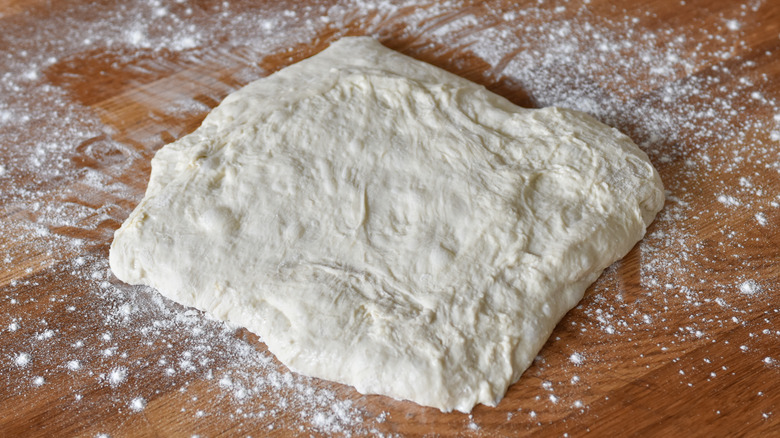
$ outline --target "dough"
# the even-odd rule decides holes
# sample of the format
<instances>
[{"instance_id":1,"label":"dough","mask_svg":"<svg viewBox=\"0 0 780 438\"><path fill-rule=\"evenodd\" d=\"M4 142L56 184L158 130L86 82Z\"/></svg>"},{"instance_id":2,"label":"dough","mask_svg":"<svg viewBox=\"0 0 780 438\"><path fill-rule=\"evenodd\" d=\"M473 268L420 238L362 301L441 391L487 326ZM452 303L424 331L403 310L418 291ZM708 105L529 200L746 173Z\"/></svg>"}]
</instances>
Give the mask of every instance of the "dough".
<instances>
[{"instance_id":1,"label":"dough","mask_svg":"<svg viewBox=\"0 0 780 438\"><path fill-rule=\"evenodd\" d=\"M122 281L153 286L169 298L240 325L259 335L280 361L296 372L352 385L360 392L386 395L445 410L470 411L478 402L494 406L528 367L560 319L607 266L629 252L665 201L660 178L646 156L628 137L585 114L560 108L522 109L474 83L386 48L370 38L344 38L319 54L252 83L225 98L196 131L161 149L154 158L146 196L116 233L110 252L111 269Z\"/></svg>"}]
</instances>

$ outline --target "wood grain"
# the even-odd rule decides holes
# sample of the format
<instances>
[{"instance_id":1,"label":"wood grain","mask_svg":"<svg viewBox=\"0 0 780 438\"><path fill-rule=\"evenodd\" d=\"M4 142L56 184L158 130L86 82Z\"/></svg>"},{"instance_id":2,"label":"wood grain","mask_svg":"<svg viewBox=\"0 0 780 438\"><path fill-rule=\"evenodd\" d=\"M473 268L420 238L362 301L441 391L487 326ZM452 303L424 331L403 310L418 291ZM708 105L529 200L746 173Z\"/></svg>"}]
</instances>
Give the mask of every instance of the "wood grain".
<instances>
[{"instance_id":1,"label":"wood grain","mask_svg":"<svg viewBox=\"0 0 780 438\"><path fill-rule=\"evenodd\" d=\"M469 415L439 411L379 396L363 395L346 386L315 380L306 384L333 393L336 400L349 400L368 423L330 431L334 435L485 436L780 436L780 299L777 294L780 275L780 166L775 100L780 98L780 3L764 2L642 0L621 5L605 0L582 2L463 2L457 9L438 1L400 7L388 13L345 2L231 2L225 14L281 17L286 9L299 11L280 32L291 39L275 51L239 43L239 36L228 33L186 49L89 45L62 55L41 69L40 82L63 93L63 104L86 109L97 119L93 134L64 149L61 176L42 176L26 161L48 134L33 129L0 147L9 169L0 176L0 259L6 258L0 273L0 436L233 436L328 434L300 414L309 406L278 406L286 390L237 402L216 381L199 374L166 374L159 362L192 351L217 375L246 371L262 377L270 367L236 361L235 342L221 343L227 336L261 354L267 347L246 330L223 332L213 322L213 346L197 352L190 325L178 321L185 309L156 297L153 291L125 286L108 274L106 260L113 232L143 195L155 150L195 129L211 108L240 86L318 52L343 35L373 34L389 47L466 77L523 106L535 106L546 97L512 74L511 62L523 52L549 49L532 29L542 29L546 20L592 24L600 32L629 43L606 54L602 64L571 84L588 86L594 97L630 108L662 108L669 90L698 90L680 95L688 104L715 109L704 131L694 122L679 125L677 138L652 138L644 143L670 191L665 214L648 229L648 239L605 273L587 292L583 302L563 319L537 359L496 408L479 406ZM0 1L0 26L11 31L0 37L19 52L25 32L42 36L23 50L46 50L45 29L87 1L69 2ZM489 29L505 29L519 45L493 61L483 59L468 36ZM166 3L169 13L191 18L194 29L205 28L224 6L218 2ZM632 71L643 55L667 53L668 47L691 64L655 79L651 70ZM311 38L294 37L314 28L298 18L332 14L337 6L344 10L337 21L322 22ZM623 130L637 138L645 137L645 120L626 121L617 116ZM123 15L122 2L99 2L94 9L107 16ZM740 23L738 43L728 45L721 36L732 18ZM46 206L56 206L60 216L73 209L74 222L46 220ZM761 101L747 93L733 93L747 80L760 84ZM19 94L0 102L20 108L39 96ZM133 323L114 319L122 303L133 304ZM738 209L717 201L723 193L742 196ZM120 367L128 373L121 385L108 384L110 373ZM146 395L142 413L127 408L134 394ZM722 118L717 108L725 99L736 112ZM757 293L738 293L745 281L758 287ZM66 368L71 357L82 361L79 373ZM32 362L19 366L19 353L31 352ZM626 32L631 17L639 17L634 32ZM35 376L45 376L45 384L33 384ZM435 36L450 28L446 40ZM678 113L668 120L685 121ZM152 326L156 337L143 333ZM87 175L100 175L99 184Z\"/></svg>"}]
</instances>

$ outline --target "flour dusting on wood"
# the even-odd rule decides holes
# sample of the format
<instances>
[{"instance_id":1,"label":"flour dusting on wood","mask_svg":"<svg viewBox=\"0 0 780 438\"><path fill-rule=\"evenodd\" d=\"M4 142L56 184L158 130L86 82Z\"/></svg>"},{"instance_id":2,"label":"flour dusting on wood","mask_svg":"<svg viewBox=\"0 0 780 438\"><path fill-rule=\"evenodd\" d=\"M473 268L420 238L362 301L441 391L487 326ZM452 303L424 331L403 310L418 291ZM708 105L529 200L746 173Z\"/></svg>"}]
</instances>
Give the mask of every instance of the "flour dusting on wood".
<instances>
[{"instance_id":1,"label":"flour dusting on wood","mask_svg":"<svg viewBox=\"0 0 780 438\"><path fill-rule=\"evenodd\" d=\"M393 415L368 408L362 396L344 387L299 376L280 366L253 335L162 299L154 290L122 284L112 277L105 260L113 232L142 196L151 158L156 149L190 131L228 92L269 73L262 65L267 56L294 62L292 48L313 44L322 35L370 34L382 39L391 29L401 34L405 54L438 60L440 66L484 84L524 106L558 105L584 111L630 135L650 155L668 189L666 206L636 249L640 266L630 269L619 262L609 268L557 331L520 383L535 394L503 402L518 405L507 419L533 429L570 414L587 419L592 407L610 397L588 388L611 370L637 374L656 367L674 367L674 382L656 382L702 393L727 384L746 359L777 380L780 358L771 351L778 344L776 282L762 281L753 273L778 264L777 248L764 244L766 235L779 234L780 108L776 79L755 71L756 60L779 56L775 51L747 50L752 22L760 21L767 1L743 1L735 17L714 11L697 26L679 26L658 11L625 11L621 20L603 19L588 1L502 9L488 3L464 8L452 1L411 7L412 2L333 1L291 9L271 4L255 8L242 2L128 1L114 6L32 7L29 12L0 14L5 34L0 59L0 265L14 276L0 273L0 379L4 400L27 403L39 397L76 420L81 412L95 412L95 390L106 417L142 415L160 404L174 404L189 424L207 424L212 418L228 418L242 434L261 428L304 434L382 434ZM746 421L775 421L776 398L758 396ZM126 126L119 103L133 101L149 113L144 126ZM486 429L478 414L455 418L465 436ZM716 345L720 353L693 362L683 353ZM467 69L466 57L480 62L480 70ZM727 403L706 414L727 415ZM55 382L71 394L51 394ZM132 90L131 100L113 99ZM64 286L54 289L41 287L54 282ZM701 197L704 187L717 195ZM613 342L623 345L616 357ZM628 284L641 293L626 293Z\"/></svg>"}]
</instances>

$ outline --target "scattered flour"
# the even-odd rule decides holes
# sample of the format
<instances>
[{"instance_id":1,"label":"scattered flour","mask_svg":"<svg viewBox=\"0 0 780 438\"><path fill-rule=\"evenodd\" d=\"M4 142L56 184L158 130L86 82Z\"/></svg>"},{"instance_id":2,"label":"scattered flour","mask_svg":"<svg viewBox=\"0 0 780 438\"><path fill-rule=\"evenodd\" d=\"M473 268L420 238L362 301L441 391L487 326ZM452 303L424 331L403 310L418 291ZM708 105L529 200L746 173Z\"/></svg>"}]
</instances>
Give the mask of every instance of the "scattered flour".
<instances>
[{"instance_id":1,"label":"scattered flour","mask_svg":"<svg viewBox=\"0 0 780 438\"><path fill-rule=\"evenodd\" d=\"M620 357L632 370L675 362L682 387L732 378L722 356L692 365L678 358L688 350L715 343L750 357L772 372L778 365L764 345L776 345L780 332L773 324L779 311L762 298L776 293L776 285L752 279L765 261L747 251L765 235L777 234L780 197L776 183L761 176L780 172L780 110L770 78L752 69L755 57L777 57L777 52L746 53L749 24L762 18L764 1L745 1L735 8L742 15L719 18L719 28L658 23L656 13L633 9L620 19L599 18L587 1L549 7L542 2L508 11L493 9L489 3L463 7L455 2L430 3L340 0L287 9L271 2L261 8L235 7L229 2L207 2L201 7L177 0L131 0L122 3L53 6L35 17L4 18L4 43L0 48L0 235L13 236L15 242L0 239L0 260L6 265L23 267L18 277L0 281L0 356L6 359L7 391L32 393L64 372L73 383L72 415L89 406L84 387L101 384L110 394L103 407L118 415L143 411L156 394L140 383L158 382L160 391L181 391L184 417L228 419L245 431L260 425L301 435L373 435L391 414L367 411L361 398L333 385L298 376L281 367L252 335L161 299L153 290L116 283L109 272L104 253L115 229L142 195L149 161L155 149L193 128L189 126L234 89L269 72L261 67L266 55L285 56L287 48L309 44L328 31L333 39L356 30L382 38L393 29L409 44L401 48L413 56L428 56L446 68L492 86L517 103L530 106L560 105L587 112L629 134L643 147L659 169L668 190L667 205L638 247L640 295L626 294L620 262L607 271L561 330L568 337L550 343L528 375L544 382L520 402L533 408L525 419L540 426L572 412L585 416L603 395L590 390L590 384L605 377L597 344L621 343L630 354ZM150 117L143 127L127 127L103 117L98 108L120 74L140 86L135 97L148 106ZM190 396L189 387L206 384L216 403ZM744 332L745 341L729 343L720 336L726 329ZM200 89L198 96L171 91L173 81ZM479 77L458 57L470 57L484 64ZM488 428L464 416L464 433ZM726 258L736 268L726 273L713 268ZM715 221L719 230L703 239L700 230ZM53 278L65 287L40 293ZM771 421L771 411L757 406L755 415ZM703 186L717 194L709 199L699 196ZM767 117L744 117L748 108ZM657 333L669 334L662 343L653 341ZM30 314L32 305L45 310Z\"/></svg>"},{"instance_id":2,"label":"scattered flour","mask_svg":"<svg viewBox=\"0 0 780 438\"><path fill-rule=\"evenodd\" d=\"M16 356L15 360L15 364L20 367L24 367L31 363L31 358L29 354L25 353L21 353Z\"/></svg>"},{"instance_id":3,"label":"scattered flour","mask_svg":"<svg viewBox=\"0 0 780 438\"><path fill-rule=\"evenodd\" d=\"M108 378L109 384L112 386L117 386L124 382L127 377L127 368L115 368L109 373Z\"/></svg>"},{"instance_id":4,"label":"scattered flour","mask_svg":"<svg viewBox=\"0 0 780 438\"><path fill-rule=\"evenodd\" d=\"M761 290L760 286L753 280L748 280L743 282L739 286L739 290L742 294L751 295L755 294Z\"/></svg>"},{"instance_id":5,"label":"scattered flour","mask_svg":"<svg viewBox=\"0 0 780 438\"><path fill-rule=\"evenodd\" d=\"M723 204L727 206L739 206L740 204L739 200L736 198L732 196L728 195L719 195L717 198L718 201Z\"/></svg>"},{"instance_id":6,"label":"scattered flour","mask_svg":"<svg viewBox=\"0 0 780 438\"><path fill-rule=\"evenodd\" d=\"M736 20L732 19L726 21L726 25L729 30L734 31L738 31L742 26L740 22Z\"/></svg>"},{"instance_id":7,"label":"scattered flour","mask_svg":"<svg viewBox=\"0 0 780 438\"><path fill-rule=\"evenodd\" d=\"M131 401L129 405L131 410L138 412L143 411L145 408L147 403L145 399L141 397L136 397Z\"/></svg>"}]
</instances>

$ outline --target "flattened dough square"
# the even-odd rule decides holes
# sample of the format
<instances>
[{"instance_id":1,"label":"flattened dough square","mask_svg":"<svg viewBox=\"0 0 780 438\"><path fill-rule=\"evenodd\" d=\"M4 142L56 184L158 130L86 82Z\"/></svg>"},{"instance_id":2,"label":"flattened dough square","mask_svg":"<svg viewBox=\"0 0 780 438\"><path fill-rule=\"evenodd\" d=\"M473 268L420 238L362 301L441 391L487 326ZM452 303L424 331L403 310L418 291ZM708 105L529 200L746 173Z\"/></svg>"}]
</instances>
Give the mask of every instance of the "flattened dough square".
<instances>
[{"instance_id":1,"label":"flattened dough square","mask_svg":"<svg viewBox=\"0 0 780 438\"><path fill-rule=\"evenodd\" d=\"M478 403L495 405L529 365L558 322L606 267L626 254L641 237L664 202L661 180L645 154L626 136L585 114L560 108L523 109L469 81L386 48L369 37L342 39L321 53L254 82L228 96L193 133L163 148L156 154L146 195L115 235L110 254L111 270L124 282L154 286L166 297L245 327L262 337L271 352L293 371L351 385L361 392L382 394L441 409L468 412Z\"/></svg>"}]
</instances>

